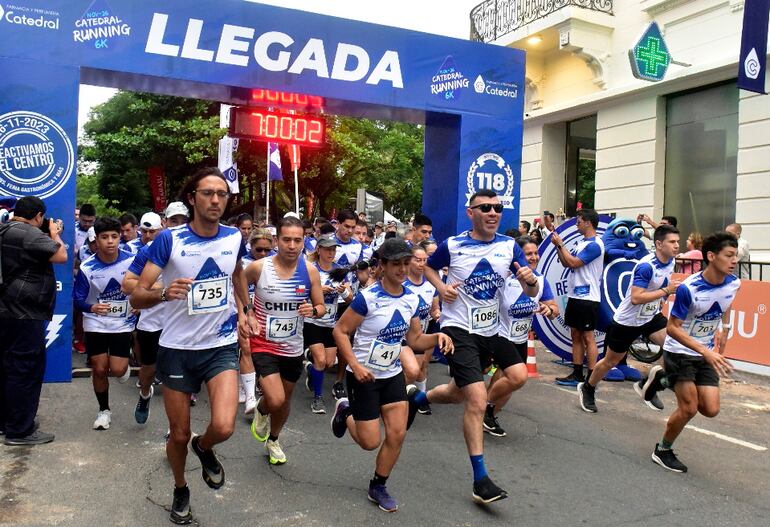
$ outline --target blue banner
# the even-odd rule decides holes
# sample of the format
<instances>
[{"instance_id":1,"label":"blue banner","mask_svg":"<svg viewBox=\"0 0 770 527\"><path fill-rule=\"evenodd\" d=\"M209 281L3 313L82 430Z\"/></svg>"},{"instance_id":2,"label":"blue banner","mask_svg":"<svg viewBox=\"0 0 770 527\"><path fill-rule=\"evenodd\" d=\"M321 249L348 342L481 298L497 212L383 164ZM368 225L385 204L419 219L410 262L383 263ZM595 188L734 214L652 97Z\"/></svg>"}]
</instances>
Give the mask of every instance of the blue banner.
<instances>
[{"instance_id":1,"label":"blue banner","mask_svg":"<svg viewBox=\"0 0 770 527\"><path fill-rule=\"evenodd\" d=\"M268 142L268 181L282 181L283 177L281 165L281 160L280 156L279 145L276 143Z\"/></svg>"},{"instance_id":2,"label":"blue banner","mask_svg":"<svg viewBox=\"0 0 770 527\"><path fill-rule=\"evenodd\" d=\"M54 66L0 57L0 69L3 73L0 102L0 198L7 196L19 197L33 195L42 198L47 208L46 217L62 219L64 224L62 239L70 248L74 240L74 223L78 86L78 69L71 67ZM46 381L69 381L71 376L72 342L71 338L72 320L73 250L69 249L68 263L54 265L57 283L57 296L54 316L47 328L47 356Z\"/></svg>"},{"instance_id":3,"label":"blue banner","mask_svg":"<svg viewBox=\"0 0 770 527\"><path fill-rule=\"evenodd\" d=\"M739 63L738 84L739 88L758 93L767 93L765 87L768 29L768 23L770 15L770 0L746 0L744 6L744 14Z\"/></svg>"}]
</instances>

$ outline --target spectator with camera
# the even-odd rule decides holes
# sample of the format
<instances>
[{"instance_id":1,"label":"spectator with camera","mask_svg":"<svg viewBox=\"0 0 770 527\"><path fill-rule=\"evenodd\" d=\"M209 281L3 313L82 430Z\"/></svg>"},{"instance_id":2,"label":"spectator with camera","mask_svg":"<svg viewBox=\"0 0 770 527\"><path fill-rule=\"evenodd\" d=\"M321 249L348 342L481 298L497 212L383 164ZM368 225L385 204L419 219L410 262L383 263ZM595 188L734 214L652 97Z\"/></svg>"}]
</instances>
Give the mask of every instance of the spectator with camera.
<instances>
[{"instance_id":1,"label":"spectator with camera","mask_svg":"<svg viewBox=\"0 0 770 527\"><path fill-rule=\"evenodd\" d=\"M45 334L47 322L52 318L56 296L56 282L52 263L67 263L67 249L60 236L62 229L62 222L44 218L46 207L43 201L36 197L23 197L16 202L13 220L0 225L0 434L5 435L5 445L36 445L54 441L54 435L38 430L35 418L38 408L46 360L46 345Z\"/></svg>"}]
</instances>

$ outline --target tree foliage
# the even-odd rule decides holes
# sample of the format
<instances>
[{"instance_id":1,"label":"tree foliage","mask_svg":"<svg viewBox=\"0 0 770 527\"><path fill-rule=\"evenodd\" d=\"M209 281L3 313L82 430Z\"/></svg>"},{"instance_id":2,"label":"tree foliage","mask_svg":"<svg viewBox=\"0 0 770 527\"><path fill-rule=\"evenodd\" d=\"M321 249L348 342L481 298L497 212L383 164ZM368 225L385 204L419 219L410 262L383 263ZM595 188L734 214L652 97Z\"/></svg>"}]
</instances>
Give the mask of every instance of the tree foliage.
<instances>
[{"instance_id":1,"label":"tree foliage","mask_svg":"<svg viewBox=\"0 0 770 527\"><path fill-rule=\"evenodd\" d=\"M140 214L151 206L147 169L158 165L166 172L168 196L175 196L186 177L200 167L217 165L218 140L226 133L219 126L219 103L143 93L120 92L110 100L94 109L85 128L85 144L81 148L81 161L97 162L96 178L99 195L119 210ZM421 205L424 131L421 126L395 122L327 116L327 144L321 149L302 149L302 164L298 175L302 207L307 211L308 197L313 199L315 214L353 206L357 188L363 188L384 198L386 210L405 218L418 211ZM238 202L243 210L249 210L255 197L261 201L261 183L265 180L267 147L263 142L241 141L235 158L241 175L241 195ZM294 187L287 148L281 148L284 181L272 184L271 207L276 213L294 209Z\"/></svg>"}]
</instances>

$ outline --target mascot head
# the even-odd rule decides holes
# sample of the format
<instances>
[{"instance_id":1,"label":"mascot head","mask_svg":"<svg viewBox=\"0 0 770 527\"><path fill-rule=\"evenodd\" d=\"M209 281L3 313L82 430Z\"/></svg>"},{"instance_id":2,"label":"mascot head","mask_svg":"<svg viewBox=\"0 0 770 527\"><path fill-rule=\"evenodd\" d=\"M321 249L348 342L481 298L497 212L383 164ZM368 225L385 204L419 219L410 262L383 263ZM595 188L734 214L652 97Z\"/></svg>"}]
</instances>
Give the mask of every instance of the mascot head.
<instances>
[{"instance_id":1,"label":"mascot head","mask_svg":"<svg viewBox=\"0 0 770 527\"><path fill-rule=\"evenodd\" d=\"M643 227L637 221L626 219L614 219L608 226L602 238L605 248L605 262L608 263L617 259L622 258L633 260L637 260L645 256L649 252L642 240L644 233Z\"/></svg>"}]
</instances>

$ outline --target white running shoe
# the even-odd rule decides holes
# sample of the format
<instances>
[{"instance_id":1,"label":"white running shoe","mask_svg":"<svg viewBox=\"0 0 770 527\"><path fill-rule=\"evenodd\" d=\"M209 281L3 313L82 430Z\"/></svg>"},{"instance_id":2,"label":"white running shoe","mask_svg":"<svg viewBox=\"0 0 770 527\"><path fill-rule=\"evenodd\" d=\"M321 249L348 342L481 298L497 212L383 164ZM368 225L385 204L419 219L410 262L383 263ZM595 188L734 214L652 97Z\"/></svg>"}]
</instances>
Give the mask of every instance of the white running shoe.
<instances>
[{"instance_id":1,"label":"white running shoe","mask_svg":"<svg viewBox=\"0 0 770 527\"><path fill-rule=\"evenodd\" d=\"M93 424L93 430L107 430L110 428L111 420L111 414L110 410L104 410L98 412L96 419Z\"/></svg>"},{"instance_id":2,"label":"white running shoe","mask_svg":"<svg viewBox=\"0 0 770 527\"><path fill-rule=\"evenodd\" d=\"M120 384L124 384L125 383L130 379L131 375L131 367L127 366L125 373L121 376L117 378L117 380Z\"/></svg>"},{"instance_id":3,"label":"white running shoe","mask_svg":"<svg viewBox=\"0 0 770 527\"><path fill-rule=\"evenodd\" d=\"M251 396L245 400L244 415L248 416L253 414L257 405L257 400L255 396Z\"/></svg>"},{"instance_id":4,"label":"white running shoe","mask_svg":"<svg viewBox=\"0 0 770 527\"><path fill-rule=\"evenodd\" d=\"M284 464L287 460L286 456L281 447L278 440L274 441L269 439L266 442L266 449L269 459L269 463L273 465Z\"/></svg>"}]
</instances>

